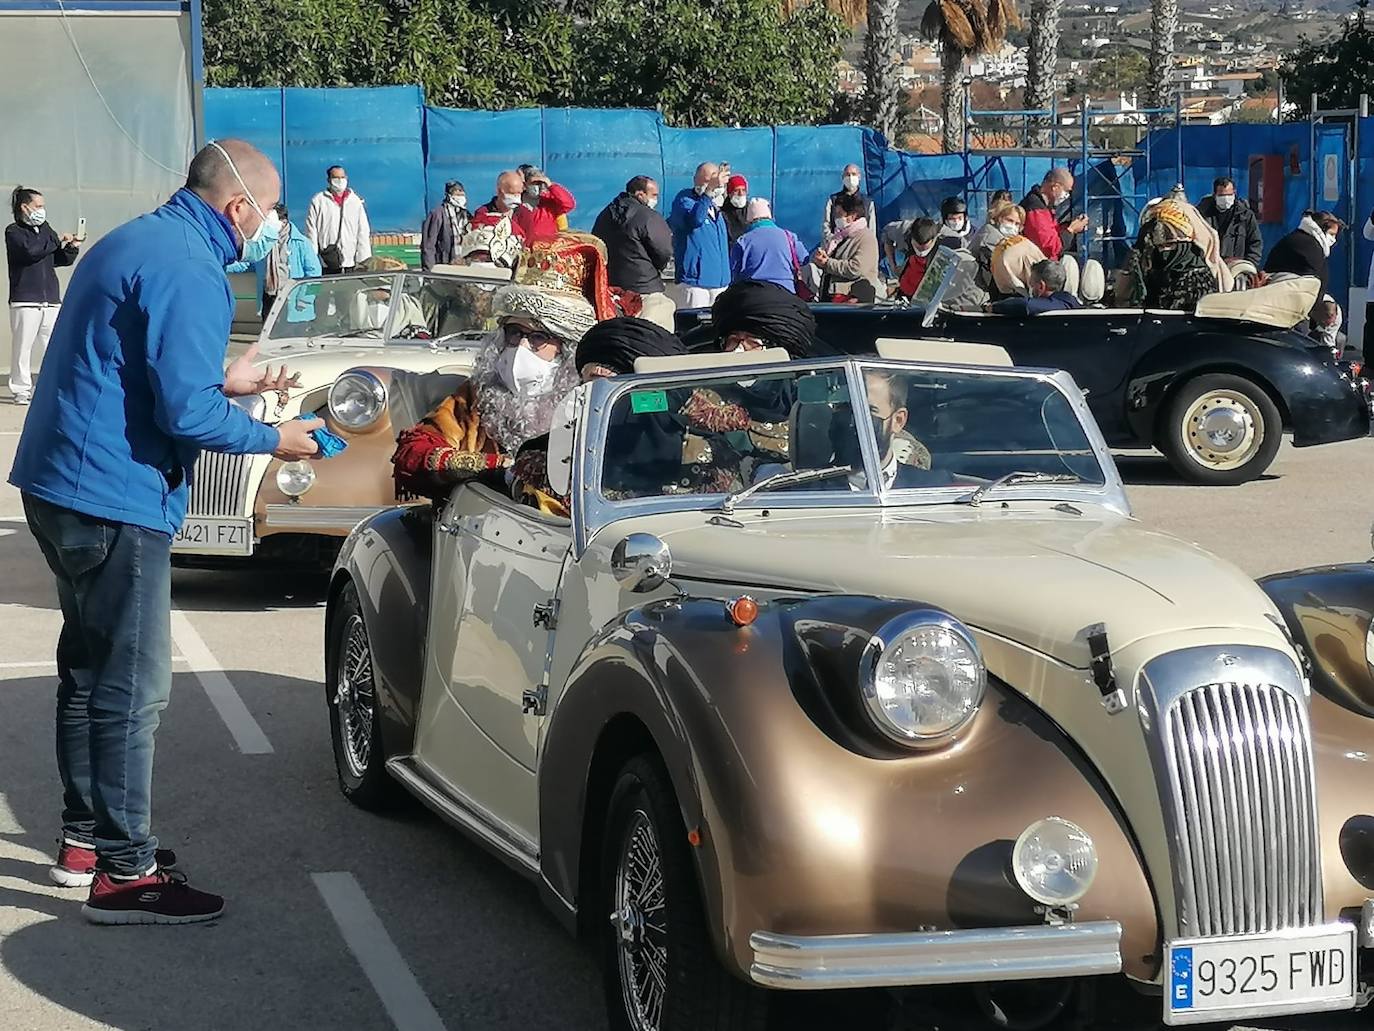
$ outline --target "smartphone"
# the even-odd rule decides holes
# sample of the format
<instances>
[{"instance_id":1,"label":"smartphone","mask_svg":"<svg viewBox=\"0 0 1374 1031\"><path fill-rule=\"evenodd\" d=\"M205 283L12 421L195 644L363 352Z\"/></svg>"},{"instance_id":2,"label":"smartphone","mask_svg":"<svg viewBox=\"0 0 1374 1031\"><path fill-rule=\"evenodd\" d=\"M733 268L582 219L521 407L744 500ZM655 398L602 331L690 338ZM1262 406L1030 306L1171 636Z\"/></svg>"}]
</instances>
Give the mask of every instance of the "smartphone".
<instances>
[{"instance_id":1,"label":"smartphone","mask_svg":"<svg viewBox=\"0 0 1374 1031\"><path fill-rule=\"evenodd\" d=\"M75 238L79 242L86 240L86 227L87 221L84 216L78 219L78 223Z\"/></svg>"}]
</instances>

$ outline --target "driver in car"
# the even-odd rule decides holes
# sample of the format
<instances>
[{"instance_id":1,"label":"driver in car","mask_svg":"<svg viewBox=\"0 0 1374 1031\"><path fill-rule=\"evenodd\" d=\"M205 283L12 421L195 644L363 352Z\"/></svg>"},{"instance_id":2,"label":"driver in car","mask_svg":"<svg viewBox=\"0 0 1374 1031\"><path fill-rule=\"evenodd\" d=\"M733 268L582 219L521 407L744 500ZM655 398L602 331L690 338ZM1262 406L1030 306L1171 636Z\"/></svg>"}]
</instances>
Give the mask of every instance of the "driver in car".
<instances>
[{"instance_id":1,"label":"driver in car","mask_svg":"<svg viewBox=\"0 0 1374 1031\"><path fill-rule=\"evenodd\" d=\"M596 320L595 309L581 294L511 284L498 291L492 304L499 324L475 362L470 379L415 426L401 433L392 460L398 489L437 500L445 498L454 486L480 475L510 467L522 443L549 431L556 406L579 382L572 352Z\"/></svg>"}]
</instances>

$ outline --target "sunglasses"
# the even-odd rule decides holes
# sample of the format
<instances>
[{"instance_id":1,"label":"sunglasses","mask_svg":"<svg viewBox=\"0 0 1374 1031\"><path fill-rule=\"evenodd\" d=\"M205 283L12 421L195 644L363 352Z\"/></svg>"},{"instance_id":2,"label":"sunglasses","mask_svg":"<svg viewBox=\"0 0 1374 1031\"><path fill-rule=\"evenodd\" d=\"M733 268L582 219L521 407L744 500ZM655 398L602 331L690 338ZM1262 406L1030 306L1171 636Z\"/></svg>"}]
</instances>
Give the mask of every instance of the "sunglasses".
<instances>
[{"instance_id":1,"label":"sunglasses","mask_svg":"<svg viewBox=\"0 0 1374 1031\"><path fill-rule=\"evenodd\" d=\"M741 331L733 331L726 336L723 345L723 350L727 352L738 350L749 351L762 350L767 346L765 341L749 333Z\"/></svg>"},{"instance_id":2,"label":"sunglasses","mask_svg":"<svg viewBox=\"0 0 1374 1031\"><path fill-rule=\"evenodd\" d=\"M546 332L533 330L517 324L509 324L504 327L505 346L514 347L526 343L533 352L543 357L551 356L562 345L559 338Z\"/></svg>"}]
</instances>

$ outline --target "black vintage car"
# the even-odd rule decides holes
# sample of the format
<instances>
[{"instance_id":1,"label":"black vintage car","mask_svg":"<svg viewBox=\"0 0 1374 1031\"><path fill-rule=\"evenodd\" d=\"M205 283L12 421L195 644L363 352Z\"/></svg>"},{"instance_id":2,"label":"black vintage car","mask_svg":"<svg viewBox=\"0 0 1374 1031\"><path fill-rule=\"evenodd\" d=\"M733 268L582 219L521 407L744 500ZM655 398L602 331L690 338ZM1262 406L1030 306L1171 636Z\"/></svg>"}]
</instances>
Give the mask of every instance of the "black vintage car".
<instances>
[{"instance_id":1,"label":"black vintage car","mask_svg":"<svg viewBox=\"0 0 1374 1031\"><path fill-rule=\"evenodd\" d=\"M931 338L991 344L1003 347L1017 365L1067 369L1076 379L1108 443L1115 448L1158 448L1185 479L1204 484L1235 484L1259 477L1274 459L1284 430L1290 430L1296 447L1310 446L1365 436L1370 432L1370 387L1354 369L1333 359L1330 351L1298 331L1238 318L1221 318L1185 312L1091 307L1024 317L953 311L941 305L944 297L959 295L960 262L953 260L932 264L936 287L918 294L911 305L813 304L819 338L828 349L851 354L872 354L879 339ZM710 339L708 310L679 311L676 326L691 346Z\"/></svg>"}]
</instances>

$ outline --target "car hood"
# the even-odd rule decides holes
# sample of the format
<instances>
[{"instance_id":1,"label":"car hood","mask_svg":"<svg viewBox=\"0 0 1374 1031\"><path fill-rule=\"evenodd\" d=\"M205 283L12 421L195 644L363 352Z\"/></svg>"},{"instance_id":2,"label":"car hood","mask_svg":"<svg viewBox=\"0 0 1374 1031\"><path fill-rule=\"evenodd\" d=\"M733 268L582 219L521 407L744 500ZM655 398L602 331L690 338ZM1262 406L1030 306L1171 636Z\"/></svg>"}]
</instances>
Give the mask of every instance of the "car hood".
<instances>
[{"instance_id":1,"label":"car hood","mask_svg":"<svg viewBox=\"0 0 1374 1031\"><path fill-rule=\"evenodd\" d=\"M1245 630L1282 639L1268 614L1276 610L1253 581L1237 568L1196 547L1113 512L1090 508L1058 510L1046 504L1019 502L1007 508L995 505L795 515L782 510L736 516L742 527L710 525L703 513L672 527L641 527L661 535L673 555L674 579L694 579L771 589L861 594L908 599L939 607L972 627L1018 643L1079 669L1088 668L1090 659L1083 629L1104 622L1114 651L1156 634L1211 628Z\"/></svg>"}]
</instances>

